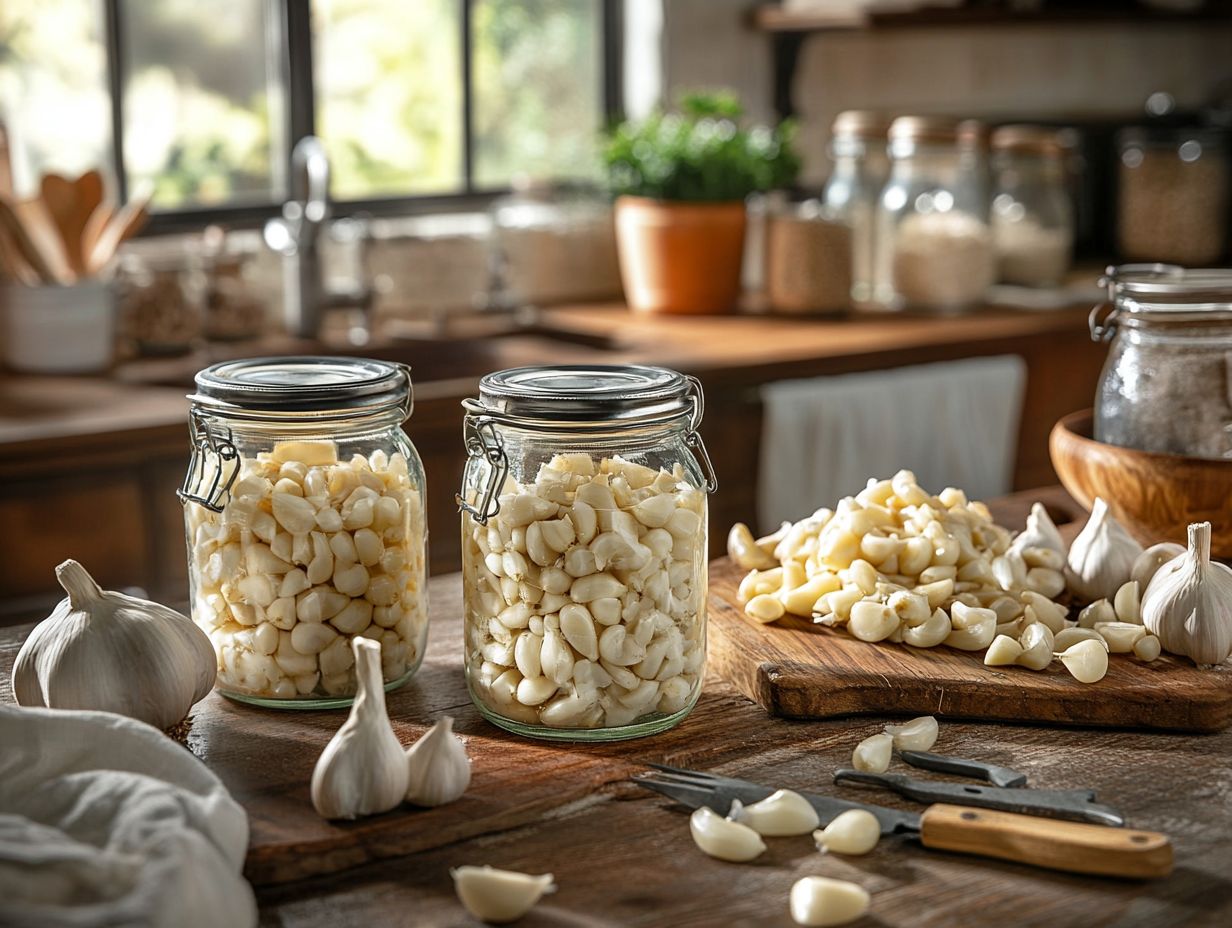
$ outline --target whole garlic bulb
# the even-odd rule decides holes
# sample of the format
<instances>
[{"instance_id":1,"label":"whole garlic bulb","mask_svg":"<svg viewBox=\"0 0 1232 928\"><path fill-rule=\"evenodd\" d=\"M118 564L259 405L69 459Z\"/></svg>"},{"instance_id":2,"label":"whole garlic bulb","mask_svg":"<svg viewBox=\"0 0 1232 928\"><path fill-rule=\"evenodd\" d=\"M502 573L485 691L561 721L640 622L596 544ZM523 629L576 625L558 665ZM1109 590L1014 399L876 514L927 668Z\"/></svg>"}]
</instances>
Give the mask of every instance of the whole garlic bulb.
<instances>
[{"instance_id":1,"label":"whole garlic bulb","mask_svg":"<svg viewBox=\"0 0 1232 928\"><path fill-rule=\"evenodd\" d=\"M1070 547L1065 574L1070 591L1088 603L1102 598L1111 601L1120 587L1130 579L1135 561L1142 552L1142 547L1112 516L1105 501L1097 496L1094 502L1089 519Z\"/></svg>"},{"instance_id":2,"label":"whole garlic bulb","mask_svg":"<svg viewBox=\"0 0 1232 928\"><path fill-rule=\"evenodd\" d=\"M1013 539L1010 550L1020 554L1027 548L1040 548L1054 550L1063 555L1067 552L1058 529L1042 503L1034 502L1028 516L1025 529Z\"/></svg>"},{"instance_id":3,"label":"whole garlic bulb","mask_svg":"<svg viewBox=\"0 0 1232 928\"><path fill-rule=\"evenodd\" d=\"M469 786L471 775L470 761L462 743L452 732L453 718L445 715L407 750L408 786L405 798L413 804L428 807L443 805L459 798Z\"/></svg>"},{"instance_id":4,"label":"whole garlic bulb","mask_svg":"<svg viewBox=\"0 0 1232 928\"><path fill-rule=\"evenodd\" d=\"M1189 657L1200 666L1221 664L1232 654L1232 568L1210 560L1211 523L1205 522L1188 525L1188 551L1158 569L1148 587L1141 603L1141 618L1146 627L1159 638L1164 650Z\"/></svg>"},{"instance_id":5,"label":"whole garlic bulb","mask_svg":"<svg viewBox=\"0 0 1232 928\"><path fill-rule=\"evenodd\" d=\"M24 706L108 711L135 718L163 730L184 720L192 706L211 692L217 671L217 659L207 635L188 618L160 604L101 589L81 564L70 558L56 568L57 579L68 595L48 617L37 625L22 646L13 668L12 683L17 703Z\"/></svg>"},{"instance_id":6,"label":"whole garlic bulb","mask_svg":"<svg viewBox=\"0 0 1232 928\"><path fill-rule=\"evenodd\" d=\"M325 819L348 819L385 812L399 805L407 794L408 780L407 759L390 723L386 710L379 642L356 636L351 643L355 659L357 692L349 717L324 749L315 766L311 782L311 798L315 810Z\"/></svg>"}]
</instances>

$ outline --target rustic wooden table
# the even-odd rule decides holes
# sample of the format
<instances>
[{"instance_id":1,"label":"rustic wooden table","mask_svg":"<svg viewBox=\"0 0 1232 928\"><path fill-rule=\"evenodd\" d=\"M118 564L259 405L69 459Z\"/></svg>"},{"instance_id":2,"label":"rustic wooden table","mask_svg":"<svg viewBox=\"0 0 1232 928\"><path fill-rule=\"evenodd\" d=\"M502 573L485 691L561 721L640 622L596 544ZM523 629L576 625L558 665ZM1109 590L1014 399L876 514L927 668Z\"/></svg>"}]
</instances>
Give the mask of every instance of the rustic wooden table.
<instances>
[{"instance_id":1,"label":"rustic wooden table","mask_svg":"<svg viewBox=\"0 0 1232 928\"><path fill-rule=\"evenodd\" d=\"M473 926L454 896L449 868L478 863L555 876L559 888L519 924L525 926L791 926L786 898L793 881L809 873L854 880L873 893L872 911L858 926L1228 926L1232 916L1232 732L1203 736L943 721L937 750L1017 767L1039 787L1090 787L1126 813L1131 825L1169 833L1176 849L1176 871L1167 879L1146 883L1080 877L923 849L904 839L887 838L867 857L821 856L807 837L771 839L766 853L751 864L729 864L707 858L692 844L684 811L627 781L651 760L716 771L774 785L830 791L830 771L847 764L854 743L879 730L887 719L873 717L799 723L772 718L713 675L694 713L674 731L654 738L603 746L541 744L503 733L481 719L471 705L460 671L460 578L456 574L431 581L432 639L422 670L388 701L399 737L407 744L440 714L452 714L475 765L472 788L462 800L441 809L397 812L348 827L322 823L309 808L308 782L315 758L344 717L342 712L277 712L238 705L213 694L196 707L187 746L219 775L249 811L253 838L247 874L258 884L262 926ZM0 693L9 700L11 664L29 626L0 630ZM1005 524L1021 524L1022 498L996 508ZM880 792L856 795L889 805L918 809Z\"/></svg>"}]
</instances>

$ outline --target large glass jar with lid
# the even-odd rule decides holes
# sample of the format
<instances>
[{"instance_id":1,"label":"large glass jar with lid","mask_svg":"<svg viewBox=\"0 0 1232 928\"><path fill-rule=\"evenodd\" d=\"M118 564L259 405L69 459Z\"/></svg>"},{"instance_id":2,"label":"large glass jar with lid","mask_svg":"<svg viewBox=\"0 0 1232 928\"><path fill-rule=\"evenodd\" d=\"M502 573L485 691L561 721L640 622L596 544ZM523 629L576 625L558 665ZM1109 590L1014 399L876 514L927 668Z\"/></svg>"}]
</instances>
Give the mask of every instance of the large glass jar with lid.
<instances>
[{"instance_id":1,"label":"large glass jar with lid","mask_svg":"<svg viewBox=\"0 0 1232 928\"><path fill-rule=\"evenodd\" d=\"M1191 266L1219 263L1226 253L1232 173L1229 161L1229 136L1225 130L1199 127L1145 126L1122 130L1117 139L1119 154L1117 234L1119 249L1124 258L1140 261L1171 262Z\"/></svg>"},{"instance_id":2,"label":"large glass jar with lid","mask_svg":"<svg viewBox=\"0 0 1232 928\"><path fill-rule=\"evenodd\" d=\"M941 117L901 117L892 122L889 134L890 174L880 199L877 226L876 289L893 291L892 306L938 312L958 312L980 302L995 276L995 258L985 189L959 141L959 122Z\"/></svg>"},{"instance_id":3,"label":"large glass jar with lid","mask_svg":"<svg viewBox=\"0 0 1232 928\"><path fill-rule=\"evenodd\" d=\"M831 218L845 223L851 229L851 299L857 306L875 302L873 264L877 204L888 170L885 149L888 120L878 113L852 110L840 113L833 123L830 150L833 167L821 197L823 207ZM893 294L883 292L882 301L888 301Z\"/></svg>"},{"instance_id":4,"label":"large glass jar with lid","mask_svg":"<svg viewBox=\"0 0 1232 928\"><path fill-rule=\"evenodd\" d=\"M1066 186L1064 159L1065 152L1057 132L1040 127L1012 125L998 128L992 137L995 186L992 207L992 219L1000 281L1027 286L1055 286L1061 283L1070 266L1074 234L1074 219L1071 201Z\"/></svg>"},{"instance_id":5,"label":"large glass jar with lid","mask_svg":"<svg viewBox=\"0 0 1232 928\"><path fill-rule=\"evenodd\" d=\"M386 689L406 683L422 660L427 637L426 536L423 466L402 426L413 408L409 370L402 366L374 360L320 357L253 358L217 364L198 373L189 417L193 454L181 494L185 509L192 618L212 640L218 657L217 688L226 696L260 705L311 708L346 705L357 692L351 639L359 635L379 642Z\"/></svg>"},{"instance_id":6,"label":"large glass jar with lid","mask_svg":"<svg viewBox=\"0 0 1232 928\"><path fill-rule=\"evenodd\" d=\"M1094 429L1096 440L1141 450L1213 459L1232 459L1232 281L1232 269L1191 270L1160 264L1110 267L1104 280L1109 290L1109 302L1095 308L1090 318L1093 338L1112 342L1096 394Z\"/></svg>"},{"instance_id":7,"label":"large glass jar with lid","mask_svg":"<svg viewBox=\"0 0 1232 928\"><path fill-rule=\"evenodd\" d=\"M500 727L528 736L564 740L615 740L661 732L686 717L700 694L706 655L707 497L717 486L697 429L703 412L699 382L668 369L640 366L521 367L488 375L481 380L479 399L465 401L468 462L461 488L465 671L472 699L482 714Z\"/></svg>"}]
</instances>

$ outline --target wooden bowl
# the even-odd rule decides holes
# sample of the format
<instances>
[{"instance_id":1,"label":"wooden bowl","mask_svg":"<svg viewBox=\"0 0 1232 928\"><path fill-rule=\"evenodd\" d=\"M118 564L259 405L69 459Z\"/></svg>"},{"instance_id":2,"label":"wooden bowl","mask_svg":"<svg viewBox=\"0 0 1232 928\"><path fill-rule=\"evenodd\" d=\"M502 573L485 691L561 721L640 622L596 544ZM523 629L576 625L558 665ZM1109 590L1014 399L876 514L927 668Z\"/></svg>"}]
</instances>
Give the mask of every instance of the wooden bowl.
<instances>
[{"instance_id":1,"label":"wooden bowl","mask_svg":"<svg viewBox=\"0 0 1232 928\"><path fill-rule=\"evenodd\" d=\"M1136 450L1093 440L1093 412L1086 410L1063 417L1051 430L1049 447L1052 463L1067 491L1089 510L1096 496L1103 497L1119 522L1144 545L1167 541L1185 545L1188 523L1206 521L1212 523L1212 555L1224 561L1232 557L1232 462Z\"/></svg>"}]
</instances>

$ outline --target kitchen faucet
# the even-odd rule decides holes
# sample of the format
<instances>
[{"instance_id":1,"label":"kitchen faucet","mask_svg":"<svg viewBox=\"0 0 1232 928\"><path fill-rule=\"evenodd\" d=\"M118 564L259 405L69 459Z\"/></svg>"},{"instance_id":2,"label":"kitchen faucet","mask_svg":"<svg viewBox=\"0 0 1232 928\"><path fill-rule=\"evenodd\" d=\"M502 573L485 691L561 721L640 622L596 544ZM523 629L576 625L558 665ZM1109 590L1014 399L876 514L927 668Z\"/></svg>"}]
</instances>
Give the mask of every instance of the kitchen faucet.
<instances>
[{"instance_id":1,"label":"kitchen faucet","mask_svg":"<svg viewBox=\"0 0 1232 928\"><path fill-rule=\"evenodd\" d=\"M367 341L375 294L366 277L366 235L356 235L365 277L356 287L330 288L325 285L319 240L330 214L329 197L330 167L329 159L321 140L314 136L305 136L294 146L289 181L290 199L283 205L282 216L268 221L264 229L264 240L271 249L282 256L284 320L288 333L303 338L318 338L326 315L330 310L345 309L358 310L362 315L363 323L351 329L350 339L358 344Z\"/></svg>"}]
</instances>

